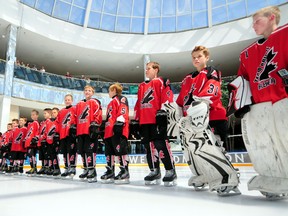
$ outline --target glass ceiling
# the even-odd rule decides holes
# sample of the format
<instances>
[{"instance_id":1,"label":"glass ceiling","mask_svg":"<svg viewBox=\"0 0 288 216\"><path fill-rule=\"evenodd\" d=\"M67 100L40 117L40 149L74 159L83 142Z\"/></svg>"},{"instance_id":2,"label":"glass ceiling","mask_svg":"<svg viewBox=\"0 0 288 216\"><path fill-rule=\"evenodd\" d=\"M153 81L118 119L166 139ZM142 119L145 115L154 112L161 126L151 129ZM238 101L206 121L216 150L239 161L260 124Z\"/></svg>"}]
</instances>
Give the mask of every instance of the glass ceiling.
<instances>
[{"instance_id":1,"label":"glass ceiling","mask_svg":"<svg viewBox=\"0 0 288 216\"><path fill-rule=\"evenodd\" d=\"M85 27L102 30L122 33L145 34L172 33L213 26L245 17L249 16L259 9L269 5L279 5L287 2L287 0L21 0L22 3L53 17Z\"/></svg>"}]
</instances>

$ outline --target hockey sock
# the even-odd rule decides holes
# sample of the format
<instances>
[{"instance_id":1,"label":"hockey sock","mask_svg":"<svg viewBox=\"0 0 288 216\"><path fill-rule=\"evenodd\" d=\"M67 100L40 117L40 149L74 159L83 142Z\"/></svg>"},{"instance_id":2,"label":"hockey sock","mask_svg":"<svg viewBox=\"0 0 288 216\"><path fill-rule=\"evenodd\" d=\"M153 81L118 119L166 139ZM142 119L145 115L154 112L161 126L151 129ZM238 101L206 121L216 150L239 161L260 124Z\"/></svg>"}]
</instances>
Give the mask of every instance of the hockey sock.
<instances>
[{"instance_id":1,"label":"hockey sock","mask_svg":"<svg viewBox=\"0 0 288 216\"><path fill-rule=\"evenodd\" d=\"M164 165L165 169L168 170L174 169L174 161L171 150L170 151L170 146L167 140L155 140L154 145L155 143L155 148L156 148L159 154L159 157Z\"/></svg>"}]
</instances>

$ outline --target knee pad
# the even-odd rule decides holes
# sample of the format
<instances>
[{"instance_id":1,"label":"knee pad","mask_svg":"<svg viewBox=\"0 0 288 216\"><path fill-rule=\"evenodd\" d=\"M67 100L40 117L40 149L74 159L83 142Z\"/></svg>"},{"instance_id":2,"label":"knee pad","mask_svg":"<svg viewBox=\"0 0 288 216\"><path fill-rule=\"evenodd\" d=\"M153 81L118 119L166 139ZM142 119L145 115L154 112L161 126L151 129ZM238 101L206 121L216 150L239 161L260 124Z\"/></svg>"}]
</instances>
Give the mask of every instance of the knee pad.
<instances>
[{"instance_id":1,"label":"knee pad","mask_svg":"<svg viewBox=\"0 0 288 216\"><path fill-rule=\"evenodd\" d=\"M187 115L190 116L191 120L190 121L192 130L196 133L201 132L207 128L209 123L209 109L208 105L204 102L200 101L193 101L191 105L187 110Z\"/></svg>"}]
</instances>

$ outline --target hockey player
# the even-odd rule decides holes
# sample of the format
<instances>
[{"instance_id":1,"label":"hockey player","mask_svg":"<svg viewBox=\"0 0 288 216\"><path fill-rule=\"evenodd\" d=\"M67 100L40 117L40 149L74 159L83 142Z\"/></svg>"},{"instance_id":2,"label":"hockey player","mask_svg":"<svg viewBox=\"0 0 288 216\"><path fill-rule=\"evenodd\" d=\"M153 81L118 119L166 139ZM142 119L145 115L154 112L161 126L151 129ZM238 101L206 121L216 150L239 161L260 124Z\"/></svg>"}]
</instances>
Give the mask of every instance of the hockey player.
<instances>
[{"instance_id":1,"label":"hockey player","mask_svg":"<svg viewBox=\"0 0 288 216\"><path fill-rule=\"evenodd\" d=\"M60 137L60 146L61 152L63 155L64 163L65 167L64 168L64 172L60 176L64 178L68 176L69 177L73 178L76 173L76 159L77 161L76 152L76 126L75 111L75 107L72 106L73 101L73 97L71 94L67 94L64 99L65 105L66 107L60 110L57 117L58 130Z\"/></svg>"},{"instance_id":2,"label":"hockey player","mask_svg":"<svg viewBox=\"0 0 288 216\"><path fill-rule=\"evenodd\" d=\"M109 87L109 97L113 99L111 101L108 105L106 114L107 116L105 126L104 140L105 142L105 153L107 164L107 171L101 177L102 182L105 183L115 182L116 183L129 183L129 179L130 177L128 167L128 151L127 153L129 130L129 112L128 101L126 97L122 95L122 91L123 87L119 83L115 83ZM115 156L117 156L120 164L120 170L119 174L115 178L114 169L114 162Z\"/></svg>"},{"instance_id":3,"label":"hockey player","mask_svg":"<svg viewBox=\"0 0 288 216\"><path fill-rule=\"evenodd\" d=\"M258 10L253 16L253 28L257 35L264 36L246 48L240 53L240 66L238 71L238 75L248 80L251 89L253 105L240 110L244 116L242 120L242 134L245 145L254 167L254 168L259 175L252 178L248 183L248 190L258 190L268 198L280 198L287 197L288 193L288 138L287 134L288 126L288 114L287 116L288 106L287 90L288 84L288 55L287 51L288 45L288 24L278 27L280 19L280 10L275 5Z\"/></svg>"},{"instance_id":4,"label":"hockey player","mask_svg":"<svg viewBox=\"0 0 288 216\"><path fill-rule=\"evenodd\" d=\"M45 120L44 120L40 123L39 134L39 135L34 138L33 139L38 142L37 144L39 155L39 160L41 160L42 165L40 170L37 173L37 175L46 175L49 170L49 163L48 152L47 148L48 146L46 141L45 132L48 124L51 124L51 120L50 120L52 112L51 108L45 108L43 111L43 116Z\"/></svg>"},{"instance_id":5,"label":"hockey player","mask_svg":"<svg viewBox=\"0 0 288 216\"><path fill-rule=\"evenodd\" d=\"M12 145L11 146L11 150L9 158L10 158L10 164L9 169L6 173L16 173L23 174L24 157L26 152L24 140L25 136L26 138L27 129L25 126L27 119L23 117L21 117L18 122L18 119L14 119L13 118L12 123L14 127L12 131L12 136L10 137ZM19 126L18 124L19 121Z\"/></svg>"},{"instance_id":6,"label":"hockey player","mask_svg":"<svg viewBox=\"0 0 288 216\"><path fill-rule=\"evenodd\" d=\"M180 121L180 134L184 155L193 174L189 180L187 185L200 189L209 184L210 190L212 191L216 190L220 195L229 194L230 192L240 193L237 187L239 182L237 173L222 151L222 141L224 144L226 140L227 126L226 111L221 102L221 81L220 72L216 69L212 67L207 67L207 63L209 59L209 50L203 46L196 46L192 52L192 63L197 70L187 75L182 82L180 92L176 102L182 109L184 117ZM219 135L218 141L215 137L215 134Z\"/></svg>"},{"instance_id":7,"label":"hockey player","mask_svg":"<svg viewBox=\"0 0 288 216\"><path fill-rule=\"evenodd\" d=\"M11 136L12 130L13 128L12 123L8 123L7 126L7 130L6 132L2 134L2 139L0 144L2 157L2 163L0 165L1 165L0 172L4 173L6 172L8 168L7 163L6 163L8 158L11 146L11 143L9 143L9 139Z\"/></svg>"},{"instance_id":8,"label":"hockey player","mask_svg":"<svg viewBox=\"0 0 288 216\"><path fill-rule=\"evenodd\" d=\"M159 184L161 177L160 166L159 159L163 162L166 172L163 181L165 186L170 186L176 184L177 176L175 170L174 161L167 138L167 119L166 112L162 110L164 103L171 102L173 101L173 94L168 83L170 81L157 76L160 70L160 65L156 62L151 62L146 65L146 76L149 80L144 82L139 85L138 94L138 98L134 109L135 111L135 120L139 120L139 122L141 129L142 142L145 146L148 165L151 172L144 179L146 184Z\"/></svg>"},{"instance_id":9,"label":"hockey player","mask_svg":"<svg viewBox=\"0 0 288 216\"><path fill-rule=\"evenodd\" d=\"M102 122L102 109L100 103L97 99L91 97L94 95L94 87L87 85L84 90L85 99L77 103L75 111L76 116L77 138L77 153L81 155L83 163L84 171L79 177L82 181L87 178L88 182L97 182L97 176L95 167L96 163L96 152L98 143L98 139L99 127Z\"/></svg>"},{"instance_id":10,"label":"hockey player","mask_svg":"<svg viewBox=\"0 0 288 216\"><path fill-rule=\"evenodd\" d=\"M27 133L25 139L25 147L27 150L27 154L29 158L30 164L31 169L25 173L29 176L34 175L37 173L37 164L36 160L37 146L37 141L34 139L33 138L37 136L39 132L39 121L38 123L39 112L36 110L32 110L31 113L31 118L33 121L28 124Z\"/></svg>"}]
</instances>

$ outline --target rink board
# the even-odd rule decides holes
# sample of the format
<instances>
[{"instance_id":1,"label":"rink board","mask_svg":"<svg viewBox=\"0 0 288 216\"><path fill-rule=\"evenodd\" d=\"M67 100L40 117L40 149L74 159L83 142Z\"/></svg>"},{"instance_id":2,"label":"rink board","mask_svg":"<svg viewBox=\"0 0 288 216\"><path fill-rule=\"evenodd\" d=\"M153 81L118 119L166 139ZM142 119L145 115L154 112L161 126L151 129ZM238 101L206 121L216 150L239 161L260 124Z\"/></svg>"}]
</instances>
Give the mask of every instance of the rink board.
<instances>
[{"instance_id":1,"label":"rink board","mask_svg":"<svg viewBox=\"0 0 288 216\"><path fill-rule=\"evenodd\" d=\"M231 152L227 154L227 156L233 165L238 166L252 166L251 161L247 152ZM144 154L130 154L129 157L130 165L135 166L147 165L146 155ZM187 164L185 159L182 153L174 153L173 155L176 167L177 166L186 166ZM106 159L104 154L98 154L96 157L96 164L99 165L103 165L103 167L106 163ZM82 165L82 160L81 156L77 156L77 165L80 166ZM64 163L62 155L59 155L60 163L60 164L63 168L64 164ZM29 165L29 161L30 160L26 159L24 165ZM36 156L38 162L38 153ZM38 166L39 165L41 163L37 162Z\"/></svg>"}]
</instances>

